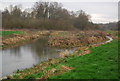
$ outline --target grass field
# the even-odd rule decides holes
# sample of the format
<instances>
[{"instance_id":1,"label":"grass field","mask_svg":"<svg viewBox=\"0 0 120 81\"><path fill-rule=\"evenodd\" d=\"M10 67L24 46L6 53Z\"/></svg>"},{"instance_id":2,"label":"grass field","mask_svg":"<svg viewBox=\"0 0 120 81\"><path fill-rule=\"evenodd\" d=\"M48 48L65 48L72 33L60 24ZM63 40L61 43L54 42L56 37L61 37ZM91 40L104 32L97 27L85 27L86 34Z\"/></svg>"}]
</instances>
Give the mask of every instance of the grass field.
<instances>
[{"instance_id":1,"label":"grass field","mask_svg":"<svg viewBox=\"0 0 120 81\"><path fill-rule=\"evenodd\" d=\"M0 36L6 36L16 34L22 34L26 32L21 31L0 31Z\"/></svg>"},{"instance_id":2,"label":"grass field","mask_svg":"<svg viewBox=\"0 0 120 81\"><path fill-rule=\"evenodd\" d=\"M52 76L48 78L51 79L117 79L118 77L118 50L117 46L118 48L118 42L116 41L112 41L114 42L97 47L90 49L91 51L91 53L89 54L77 57L78 56L74 57L68 58L63 59L66 61L64 62L62 62L55 66L61 65L65 65L71 67L75 68L74 69L70 71L63 74L56 76Z\"/></svg>"}]
</instances>

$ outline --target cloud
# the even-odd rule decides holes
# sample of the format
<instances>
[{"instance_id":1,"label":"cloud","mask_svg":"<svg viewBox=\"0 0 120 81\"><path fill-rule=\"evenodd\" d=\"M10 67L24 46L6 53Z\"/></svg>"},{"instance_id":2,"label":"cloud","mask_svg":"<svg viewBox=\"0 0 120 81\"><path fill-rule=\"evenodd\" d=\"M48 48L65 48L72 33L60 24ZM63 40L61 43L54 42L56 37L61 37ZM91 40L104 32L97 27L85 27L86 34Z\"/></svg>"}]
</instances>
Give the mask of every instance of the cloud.
<instances>
[{"instance_id":1,"label":"cloud","mask_svg":"<svg viewBox=\"0 0 120 81\"><path fill-rule=\"evenodd\" d=\"M119 2L119 0L41 0L44 1L51 1L64 2ZM32 2L41 1L39 0L4 0L2 1L0 2Z\"/></svg>"},{"instance_id":2,"label":"cloud","mask_svg":"<svg viewBox=\"0 0 120 81\"><path fill-rule=\"evenodd\" d=\"M117 18L113 18L113 17L102 14L91 14L91 20L95 23L104 23L113 22L117 22L119 20Z\"/></svg>"},{"instance_id":3,"label":"cloud","mask_svg":"<svg viewBox=\"0 0 120 81\"><path fill-rule=\"evenodd\" d=\"M35 2L39 0L37 0L4 0L1 2Z\"/></svg>"},{"instance_id":4,"label":"cloud","mask_svg":"<svg viewBox=\"0 0 120 81\"><path fill-rule=\"evenodd\" d=\"M119 0L52 0L52 1L65 2L119 2Z\"/></svg>"}]
</instances>

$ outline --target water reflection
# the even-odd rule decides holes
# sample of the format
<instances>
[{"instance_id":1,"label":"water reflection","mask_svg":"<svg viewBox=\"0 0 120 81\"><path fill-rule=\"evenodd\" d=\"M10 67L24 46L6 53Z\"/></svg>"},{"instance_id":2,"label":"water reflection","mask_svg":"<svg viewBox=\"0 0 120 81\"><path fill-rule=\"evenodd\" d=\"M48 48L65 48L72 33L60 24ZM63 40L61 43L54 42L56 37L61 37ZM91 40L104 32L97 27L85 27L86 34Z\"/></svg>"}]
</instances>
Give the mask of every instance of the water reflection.
<instances>
[{"instance_id":1,"label":"water reflection","mask_svg":"<svg viewBox=\"0 0 120 81\"><path fill-rule=\"evenodd\" d=\"M2 56L2 69L3 73L2 76L4 76L8 75L12 73L18 69L23 69L28 68L33 66L33 64L37 64L43 61L45 61L51 58L55 58L59 57L59 52L66 50L67 49L62 49L50 48L48 45L48 37L45 36L34 42L26 45L14 48L12 48L1 51L0 52ZM71 53L73 52L71 50L67 50Z\"/></svg>"},{"instance_id":2,"label":"water reflection","mask_svg":"<svg viewBox=\"0 0 120 81\"><path fill-rule=\"evenodd\" d=\"M27 68L33 66L33 64L37 64L38 63L49 59L50 58L55 58L59 57L58 51L54 48L52 48L48 47L47 40L48 42L48 38L46 37L44 37L40 39L35 42L33 42L33 43L18 47L4 50L2 51L0 51L1 54L2 52L2 65L3 69L2 67L3 75L1 76L4 76L10 74L18 69L22 69Z\"/></svg>"},{"instance_id":3,"label":"water reflection","mask_svg":"<svg viewBox=\"0 0 120 81\"><path fill-rule=\"evenodd\" d=\"M16 47L18 48L11 49L8 51L11 55L15 54L14 55L19 57L22 56L18 53L20 53L20 47ZM4 50L3 51L4 53Z\"/></svg>"},{"instance_id":4,"label":"water reflection","mask_svg":"<svg viewBox=\"0 0 120 81\"><path fill-rule=\"evenodd\" d=\"M35 43L31 44L30 48L31 47L32 52L35 53L33 55L33 57L37 59L37 58L41 58L41 59L39 59L39 62L40 60L47 60L48 58L55 58L55 57L58 57L60 55L56 54L57 52L55 48L51 48L48 46L48 38L45 37L35 42ZM40 40L41 42L39 42ZM41 58L42 57L42 58Z\"/></svg>"}]
</instances>

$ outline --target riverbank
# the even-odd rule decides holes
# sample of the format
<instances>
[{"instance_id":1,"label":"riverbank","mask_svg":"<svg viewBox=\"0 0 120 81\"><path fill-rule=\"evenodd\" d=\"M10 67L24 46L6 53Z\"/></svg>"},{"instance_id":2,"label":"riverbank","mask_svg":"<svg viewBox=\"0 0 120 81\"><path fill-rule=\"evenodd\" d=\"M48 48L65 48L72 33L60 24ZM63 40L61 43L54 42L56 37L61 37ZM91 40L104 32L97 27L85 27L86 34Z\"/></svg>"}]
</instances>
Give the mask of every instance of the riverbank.
<instances>
[{"instance_id":1,"label":"riverbank","mask_svg":"<svg viewBox=\"0 0 120 81\"><path fill-rule=\"evenodd\" d=\"M52 79L104 79L117 79L117 69L118 71L117 64L117 49L118 51L117 44L118 44L117 40L114 40L113 42L103 45L102 45L98 47L95 45L88 47L83 47L76 50L73 55L65 55L62 57L58 59L49 59L49 61L40 63L41 64L34 65L34 67L27 69L23 70L19 70L12 76L7 76L7 78L14 79L47 79L45 78Z\"/></svg>"},{"instance_id":2,"label":"riverbank","mask_svg":"<svg viewBox=\"0 0 120 81\"><path fill-rule=\"evenodd\" d=\"M70 31L72 32L66 31L55 31L51 33L49 37L50 37L49 41L47 42L49 42L49 46L57 48L71 48L84 46L88 46L93 44L100 43L106 41L107 41L106 34L107 36L107 33L100 31L96 31L98 30L94 31Z\"/></svg>"},{"instance_id":3,"label":"riverbank","mask_svg":"<svg viewBox=\"0 0 120 81\"><path fill-rule=\"evenodd\" d=\"M90 53L86 55L77 57L67 58L64 60L67 61L60 64L65 65L66 65L73 68L72 70L65 73L64 74L56 75L48 77L48 79L118 79L118 47L117 49L118 45L117 46L118 42L117 41L113 41L113 42L97 47L93 48L90 49Z\"/></svg>"},{"instance_id":4,"label":"riverbank","mask_svg":"<svg viewBox=\"0 0 120 81\"><path fill-rule=\"evenodd\" d=\"M49 34L49 31L31 31L25 30L25 31L23 30L21 31L25 33L20 34L14 32L19 32L17 31L12 30L12 34L10 29L9 31L4 31L7 32L5 33L10 32L11 35L3 36L5 35L3 35L1 43L1 48L3 49L10 48L25 44L28 42L33 41L40 38L41 36Z\"/></svg>"}]
</instances>

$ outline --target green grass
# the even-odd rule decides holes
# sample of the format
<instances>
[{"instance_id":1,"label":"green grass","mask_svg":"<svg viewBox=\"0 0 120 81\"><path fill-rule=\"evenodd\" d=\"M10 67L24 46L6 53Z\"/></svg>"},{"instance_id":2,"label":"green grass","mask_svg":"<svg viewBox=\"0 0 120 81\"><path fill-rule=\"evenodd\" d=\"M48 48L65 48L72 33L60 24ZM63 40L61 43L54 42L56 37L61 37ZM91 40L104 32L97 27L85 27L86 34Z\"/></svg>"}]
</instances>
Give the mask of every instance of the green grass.
<instances>
[{"instance_id":1,"label":"green grass","mask_svg":"<svg viewBox=\"0 0 120 81\"><path fill-rule=\"evenodd\" d=\"M48 78L51 79L117 79L118 77L118 50L117 46L118 48L118 42L116 41L112 41L114 42L97 47L89 49L91 50L91 53L89 54L77 57L77 56L63 59L66 61L64 62L62 62L56 65L56 66L61 65L65 65L71 67L75 68L74 69L63 74L56 76L52 76Z\"/></svg>"},{"instance_id":2,"label":"green grass","mask_svg":"<svg viewBox=\"0 0 120 81\"><path fill-rule=\"evenodd\" d=\"M119 36L118 31L109 30L107 31L106 32L113 35L114 36Z\"/></svg>"},{"instance_id":3,"label":"green grass","mask_svg":"<svg viewBox=\"0 0 120 81\"><path fill-rule=\"evenodd\" d=\"M120 34L115 35L119 37L120 37Z\"/></svg>"},{"instance_id":4,"label":"green grass","mask_svg":"<svg viewBox=\"0 0 120 81\"><path fill-rule=\"evenodd\" d=\"M108 30L105 32L112 34L118 31Z\"/></svg>"},{"instance_id":5,"label":"green grass","mask_svg":"<svg viewBox=\"0 0 120 81\"><path fill-rule=\"evenodd\" d=\"M16 34L24 34L26 32L20 31L0 31L0 36L6 36Z\"/></svg>"},{"instance_id":6,"label":"green grass","mask_svg":"<svg viewBox=\"0 0 120 81\"><path fill-rule=\"evenodd\" d=\"M31 79L40 78L43 74L44 76L44 72L53 69L51 68L60 69L58 68L62 66L60 65L69 66L67 67L72 67L73 69L69 71L59 75L53 76L51 76L47 79L118 79L118 42L119 41L115 40L110 43L96 47L90 49L91 53L89 54L88 54L81 56L72 55L64 58L62 59L55 59L59 61L55 64L52 64L48 62L44 62L40 64L44 64L42 65L44 66L36 65L38 69L34 68L34 67L30 69L23 70L20 76L24 75L24 73L27 73L28 75L25 76L24 79ZM33 73L29 74L30 71L31 72L36 70L40 70L40 71ZM43 70L41 70L39 69L43 67L47 67ZM14 76L14 78L16 78L19 76ZM79 50L78 53L80 52Z\"/></svg>"},{"instance_id":7,"label":"green grass","mask_svg":"<svg viewBox=\"0 0 120 81\"><path fill-rule=\"evenodd\" d=\"M38 73L32 74L28 76L25 77L25 79L30 79L37 78L42 75L44 74L41 72Z\"/></svg>"}]
</instances>

